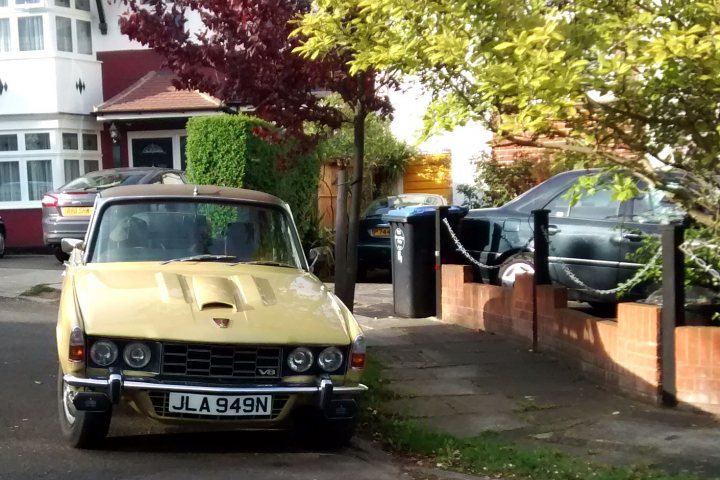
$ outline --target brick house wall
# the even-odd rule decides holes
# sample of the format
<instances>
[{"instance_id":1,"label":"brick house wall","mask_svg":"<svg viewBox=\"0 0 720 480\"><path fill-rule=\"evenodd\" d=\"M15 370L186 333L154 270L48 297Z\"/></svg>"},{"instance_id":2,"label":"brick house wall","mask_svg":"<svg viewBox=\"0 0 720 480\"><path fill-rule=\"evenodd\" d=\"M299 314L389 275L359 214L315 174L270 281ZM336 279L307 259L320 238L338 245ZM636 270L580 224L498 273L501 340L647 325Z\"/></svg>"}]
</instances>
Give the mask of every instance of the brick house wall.
<instances>
[{"instance_id":1,"label":"brick house wall","mask_svg":"<svg viewBox=\"0 0 720 480\"><path fill-rule=\"evenodd\" d=\"M661 337L661 307L635 303L620 303L616 320L601 319L567 307L567 291L560 287L542 285L537 287L538 343L540 349L558 354L585 373L626 393L658 403L661 398L661 370L662 360ZM472 282L472 267L460 265L442 265L442 317L444 321L498 334L510 336L531 342L533 333L533 277L526 275L518 276L514 288L509 288ZM677 398L681 404L720 414L720 327L677 327L676 332L676 358Z\"/></svg>"}]
</instances>

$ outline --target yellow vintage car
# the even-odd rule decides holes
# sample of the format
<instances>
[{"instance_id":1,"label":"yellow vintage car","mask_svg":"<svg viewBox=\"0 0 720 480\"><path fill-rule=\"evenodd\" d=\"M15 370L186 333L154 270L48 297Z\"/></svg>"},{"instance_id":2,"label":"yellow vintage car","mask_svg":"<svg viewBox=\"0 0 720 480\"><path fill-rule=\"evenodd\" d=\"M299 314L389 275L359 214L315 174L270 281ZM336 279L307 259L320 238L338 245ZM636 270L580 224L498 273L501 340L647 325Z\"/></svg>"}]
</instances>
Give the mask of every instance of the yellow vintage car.
<instances>
[{"instance_id":1,"label":"yellow vintage car","mask_svg":"<svg viewBox=\"0 0 720 480\"><path fill-rule=\"evenodd\" d=\"M58 377L58 409L62 434L72 447L96 448L107 435L114 407L126 401L136 412L162 422L188 424L197 422L243 429L303 428L327 446L343 445L352 437L357 411L357 397L368 388L360 383L365 361L365 342L362 331L350 312L309 270L288 205L274 196L249 190L193 185L143 185L110 188L98 195L85 241L63 240L63 249L71 255L65 273L56 332L60 371Z\"/></svg>"}]
</instances>

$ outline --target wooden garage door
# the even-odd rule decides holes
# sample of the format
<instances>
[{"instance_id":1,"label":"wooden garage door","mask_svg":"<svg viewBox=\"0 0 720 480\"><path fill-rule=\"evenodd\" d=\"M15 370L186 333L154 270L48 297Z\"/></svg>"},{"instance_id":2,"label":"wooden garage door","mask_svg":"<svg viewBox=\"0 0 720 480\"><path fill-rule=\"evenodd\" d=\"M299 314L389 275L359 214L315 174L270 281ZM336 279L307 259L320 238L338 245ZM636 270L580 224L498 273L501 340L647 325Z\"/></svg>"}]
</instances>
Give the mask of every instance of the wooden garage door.
<instances>
[{"instance_id":1,"label":"wooden garage door","mask_svg":"<svg viewBox=\"0 0 720 480\"><path fill-rule=\"evenodd\" d=\"M403 188L403 193L429 193L442 195L451 203L452 197L451 158L450 154L437 154L435 155L423 155L412 161L407 165L404 177Z\"/></svg>"}]
</instances>

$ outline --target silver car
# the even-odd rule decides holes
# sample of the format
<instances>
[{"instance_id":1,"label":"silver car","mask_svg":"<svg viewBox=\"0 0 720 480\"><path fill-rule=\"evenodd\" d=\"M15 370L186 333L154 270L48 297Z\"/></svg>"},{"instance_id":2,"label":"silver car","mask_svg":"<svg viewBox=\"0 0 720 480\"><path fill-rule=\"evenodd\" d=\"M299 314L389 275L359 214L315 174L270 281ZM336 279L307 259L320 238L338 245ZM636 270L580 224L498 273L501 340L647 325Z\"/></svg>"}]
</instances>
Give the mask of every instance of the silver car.
<instances>
[{"instance_id":1,"label":"silver car","mask_svg":"<svg viewBox=\"0 0 720 480\"><path fill-rule=\"evenodd\" d=\"M69 257L61 249L61 240L65 238L84 239L95 202L96 195L99 191L121 185L148 184L187 184L184 172L176 170L152 167L138 167L136 168L127 168L109 169L92 172L71 181L56 190L46 193L42 199L42 217L43 237L45 245L52 247L55 255L59 261L64 262Z\"/></svg>"}]
</instances>

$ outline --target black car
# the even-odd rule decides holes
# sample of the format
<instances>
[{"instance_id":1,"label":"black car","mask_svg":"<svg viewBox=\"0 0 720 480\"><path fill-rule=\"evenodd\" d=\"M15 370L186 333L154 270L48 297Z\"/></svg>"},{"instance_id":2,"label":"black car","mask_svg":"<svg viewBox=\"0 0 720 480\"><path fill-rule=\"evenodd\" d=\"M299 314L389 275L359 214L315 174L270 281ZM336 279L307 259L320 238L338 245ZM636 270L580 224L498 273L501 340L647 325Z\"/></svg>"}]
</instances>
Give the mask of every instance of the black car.
<instances>
[{"instance_id":1,"label":"black car","mask_svg":"<svg viewBox=\"0 0 720 480\"><path fill-rule=\"evenodd\" d=\"M676 205L668 201L662 192L647 188L638 180L642 193L634 199L622 202L614 199L611 188L601 188L583 195L578 202L572 205L567 191L583 176L599 174L600 170L578 170L559 174L538 185L501 207L471 210L460 224L462 242L473 256L485 264L502 265L499 269L476 269L476 280L511 286L517 273L534 272L532 255L533 221L532 210L549 209L550 273L553 283L568 287L570 298L595 303L617 302L617 295L601 293L596 290L610 290L632 277L642 266L629 260L628 256L640 247L644 234L658 234L660 225L683 220L685 215ZM648 293L646 285L627 293L626 298L644 298ZM592 288L584 288L566 273L567 268L584 284Z\"/></svg>"},{"instance_id":2,"label":"black car","mask_svg":"<svg viewBox=\"0 0 720 480\"><path fill-rule=\"evenodd\" d=\"M56 190L46 193L42 199L42 222L44 243L52 248L57 259L62 262L68 259L68 255L61 250L60 245L63 238L83 239L88 228L90 218L97 193L112 187L122 185L149 184L183 184L187 182L183 171L154 167L133 167L131 168L120 168L95 171L74 179Z\"/></svg>"},{"instance_id":3,"label":"black car","mask_svg":"<svg viewBox=\"0 0 720 480\"><path fill-rule=\"evenodd\" d=\"M3 220L1 216L0 219L0 258L4 257L6 245L6 237L7 239L6 228Z\"/></svg>"},{"instance_id":4,"label":"black car","mask_svg":"<svg viewBox=\"0 0 720 480\"><path fill-rule=\"evenodd\" d=\"M416 193L410 193L376 199L369 205L360 221L360 231L358 245L358 279L364 278L369 269L391 269L391 262L390 227L388 223L382 220L382 216L391 210L409 206L442 206L447 204L446 199L442 196L434 194Z\"/></svg>"}]
</instances>

